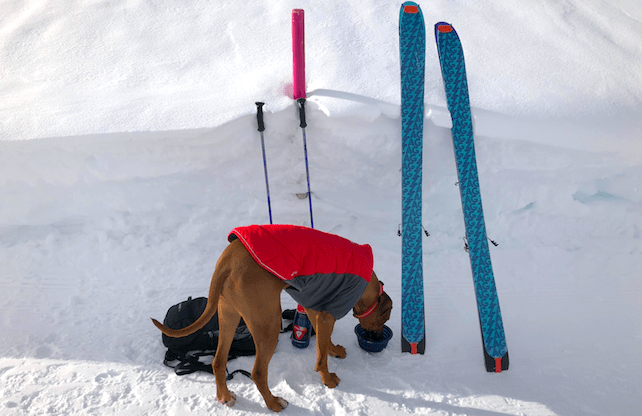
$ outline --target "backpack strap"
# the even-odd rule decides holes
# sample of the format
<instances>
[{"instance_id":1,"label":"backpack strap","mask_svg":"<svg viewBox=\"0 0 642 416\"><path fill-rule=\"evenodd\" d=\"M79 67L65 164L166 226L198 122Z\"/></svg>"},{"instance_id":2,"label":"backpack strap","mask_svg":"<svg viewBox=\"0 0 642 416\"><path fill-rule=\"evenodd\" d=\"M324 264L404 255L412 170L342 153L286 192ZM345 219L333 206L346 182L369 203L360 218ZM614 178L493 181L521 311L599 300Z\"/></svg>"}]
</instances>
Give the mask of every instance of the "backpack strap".
<instances>
[{"instance_id":1,"label":"backpack strap","mask_svg":"<svg viewBox=\"0 0 642 416\"><path fill-rule=\"evenodd\" d=\"M212 374L213 374L213 370L211 365L207 365L199 361L198 357L194 357L186 356L186 359L179 362L174 368L175 373L180 376L191 374L198 371L206 372Z\"/></svg>"},{"instance_id":2,"label":"backpack strap","mask_svg":"<svg viewBox=\"0 0 642 416\"><path fill-rule=\"evenodd\" d=\"M195 352L181 356L178 355L168 350L165 357L164 363L166 366L174 368L175 373L179 376L190 374L200 371L213 374L213 369L211 365L205 364L200 361L198 357L205 356L211 356L213 353L203 352ZM239 373L251 379L251 374L247 371L240 369L236 370L231 373L230 374L226 368L226 380L232 380L235 374ZM236 356L229 356L228 361L236 359ZM172 364L177 361L179 362L176 364Z\"/></svg>"},{"instance_id":3,"label":"backpack strap","mask_svg":"<svg viewBox=\"0 0 642 416\"><path fill-rule=\"evenodd\" d=\"M239 373L251 379L251 374L245 370L240 369L236 370L231 373L227 372L227 368L226 370L227 374L226 379L228 381L233 379L234 375L234 374Z\"/></svg>"}]
</instances>

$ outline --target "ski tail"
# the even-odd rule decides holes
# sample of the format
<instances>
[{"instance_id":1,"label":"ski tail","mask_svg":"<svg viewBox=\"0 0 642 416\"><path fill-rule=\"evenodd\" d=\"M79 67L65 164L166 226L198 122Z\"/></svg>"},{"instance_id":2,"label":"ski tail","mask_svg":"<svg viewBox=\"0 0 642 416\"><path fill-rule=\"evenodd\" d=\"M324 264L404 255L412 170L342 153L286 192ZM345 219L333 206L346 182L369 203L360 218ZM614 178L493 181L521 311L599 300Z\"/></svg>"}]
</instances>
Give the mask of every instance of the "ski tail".
<instances>
[{"instance_id":1,"label":"ski tail","mask_svg":"<svg viewBox=\"0 0 642 416\"><path fill-rule=\"evenodd\" d=\"M487 351L484 346L484 356L486 371L491 372L499 373L502 371L508 370L509 366L509 358L508 351L501 357L492 357Z\"/></svg>"},{"instance_id":2,"label":"ski tail","mask_svg":"<svg viewBox=\"0 0 642 416\"><path fill-rule=\"evenodd\" d=\"M509 369L509 355L504 341L503 348L497 349L490 351L487 341L484 336L484 332L482 329L481 335L483 350L485 367L487 372L499 373ZM483 328L481 312L479 315L480 324L480 328ZM503 335L503 324L502 326L502 337Z\"/></svg>"},{"instance_id":3,"label":"ski tail","mask_svg":"<svg viewBox=\"0 0 642 416\"><path fill-rule=\"evenodd\" d=\"M401 339L402 347L402 352L408 352L412 354L424 354L425 352L426 338L425 331L419 342L411 342L405 339L406 338L402 335L402 341ZM402 325L402 332L403 334L403 323Z\"/></svg>"}]
</instances>

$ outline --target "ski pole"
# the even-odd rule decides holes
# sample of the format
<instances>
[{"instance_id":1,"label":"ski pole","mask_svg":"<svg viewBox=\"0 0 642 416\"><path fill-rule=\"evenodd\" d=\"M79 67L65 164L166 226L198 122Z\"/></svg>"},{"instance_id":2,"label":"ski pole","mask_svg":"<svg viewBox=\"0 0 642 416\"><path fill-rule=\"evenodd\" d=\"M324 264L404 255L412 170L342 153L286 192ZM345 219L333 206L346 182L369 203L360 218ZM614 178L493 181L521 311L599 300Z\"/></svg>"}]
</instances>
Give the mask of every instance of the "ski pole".
<instances>
[{"instance_id":1,"label":"ski pole","mask_svg":"<svg viewBox=\"0 0 642 416\"><path fill-rule=\"evenodd\" d=\"M295 8L292 12L292 39L293 61L293 97L297 102L299 110L300 124L302 130L306 171L306 175L308 190L307 195L309 200L311 228L314 228L313 217L309 171L306 136L305 103L306 99L305 82L305 41L304 18L304 10Z\"/></svg>"},{"instance_id":2,"label":"ski pole","mask_svg":"<svg viewBox=\"0 0 642 416\"><path fill-rule=\"evenodd\" d=\"M270 225L273 223L272 216L268 176L264 138L264 131L265 129L263 117L263 107L265 103L261 102L256 102L257 110L257 114L258 130L260 133L261 142L263 158L264 169L266 186L267 198Z\"/></svg>"},{"instance_id":3,"label":"ski pole","mask_svg":"<svg viewBox=\"0 0 642 416\"><path fill-rule=\"evenodd\" d=\"M304 147L304 154L306 170L306 177L307 181L309 206L310 212L311 228L314 228L313 215L311 195L310 180L308 159L307 148L306 133L306 129L307 125L305 115L305 98L301 98L297 100L299 108L300 126L302 130L303 141Z\"/></svg>"}]
</instances>

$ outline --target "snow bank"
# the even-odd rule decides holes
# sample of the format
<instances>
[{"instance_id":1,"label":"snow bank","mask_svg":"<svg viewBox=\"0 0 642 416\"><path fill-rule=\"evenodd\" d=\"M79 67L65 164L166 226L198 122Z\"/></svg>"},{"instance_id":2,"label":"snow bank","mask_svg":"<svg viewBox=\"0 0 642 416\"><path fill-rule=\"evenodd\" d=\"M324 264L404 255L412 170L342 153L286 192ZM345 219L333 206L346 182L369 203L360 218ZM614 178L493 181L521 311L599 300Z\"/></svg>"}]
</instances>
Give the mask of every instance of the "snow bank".
<instances>
[{"instance_id":1,"label":"snow bank","mask_svg":"<svg viewBox=\"0 0 642 416\"><path fill-rule=\"evenodd\" d=\"M292 83L290 13L293 8L306 9L307 90L330 89L400 105L397 21L400 4L379 1L365 3L249 0L241 6L228 2L188 4L174 0L147 2L128 1L107 3L88 0L51 4L34 1L10 0L4 2L0 38L3 63L0 69L1 106L0 141L128 131L160 131L215 127L254 111L253 101L264 100L275 113L291 106ZM611 2L574 0L561 3L551 0L517 6L507 0L453 2L438 0L422 4L427 26L426 103L446 107L431 25L440 21L452 22L464 40L473 106L502 114L536 117L560 117L616 113L633 110L639 116L642 97L641 6L633 0ZM351 114L354 103L335 100L326 104L332 114Z\"/></svg>"}]
</instances>

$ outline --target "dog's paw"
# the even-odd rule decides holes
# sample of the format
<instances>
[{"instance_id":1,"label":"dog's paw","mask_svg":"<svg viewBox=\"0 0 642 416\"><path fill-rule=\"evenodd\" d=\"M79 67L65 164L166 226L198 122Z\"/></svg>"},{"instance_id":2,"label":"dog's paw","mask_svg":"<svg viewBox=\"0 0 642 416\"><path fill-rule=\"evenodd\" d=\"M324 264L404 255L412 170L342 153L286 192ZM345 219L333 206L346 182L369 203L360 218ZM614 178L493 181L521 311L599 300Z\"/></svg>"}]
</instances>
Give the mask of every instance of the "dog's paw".
<instances>
[{"instance_id":1,"label":"dog's paw","mask_svg":"<svg viewBox=\"0 0 642 416\"><path fill-rule=\"evenodd\" d=\"M325 375L323 374L321 375L323 384L327 386L329 388L334 388L339 384L340 380L338 376L334 373L326 373Z\"/></svg>"},{"instance_id":2,"label":"dog's paw","mask_svg":"<svg viewBox=\"0 0 642 416\"><path fill-rule=\"evenodd\" d=\"M235 393L231 392L230 393L230 397L228 398L219 398L218 401L222 404L226 405L226 406L230 407L234 406L236 400L236 396Z\"/></svg>"},{"instance_id":3,"label":"dog's paw","mask_svg":"<svg viewBox=\"0 0 642 416\"><path fill-rule=\"evenodd\" d=\"M332 350L330 355L334 357L344 359L346 356L346 350L343 346L339 345L332 345Z\"/></svg>"},{"instance_id":4,"label":"dog's paw","mask_svg":"<svg viewBox=\"0 0 642 416\"><path fill-rule=\"evenodd\" d=\"M266 401L266 404L269 408L275 412L279 412L287 407L289 403L284 399L280 397L275 397L273 402L271 403L267 403Z\"/></svg>"}]
</instances>

